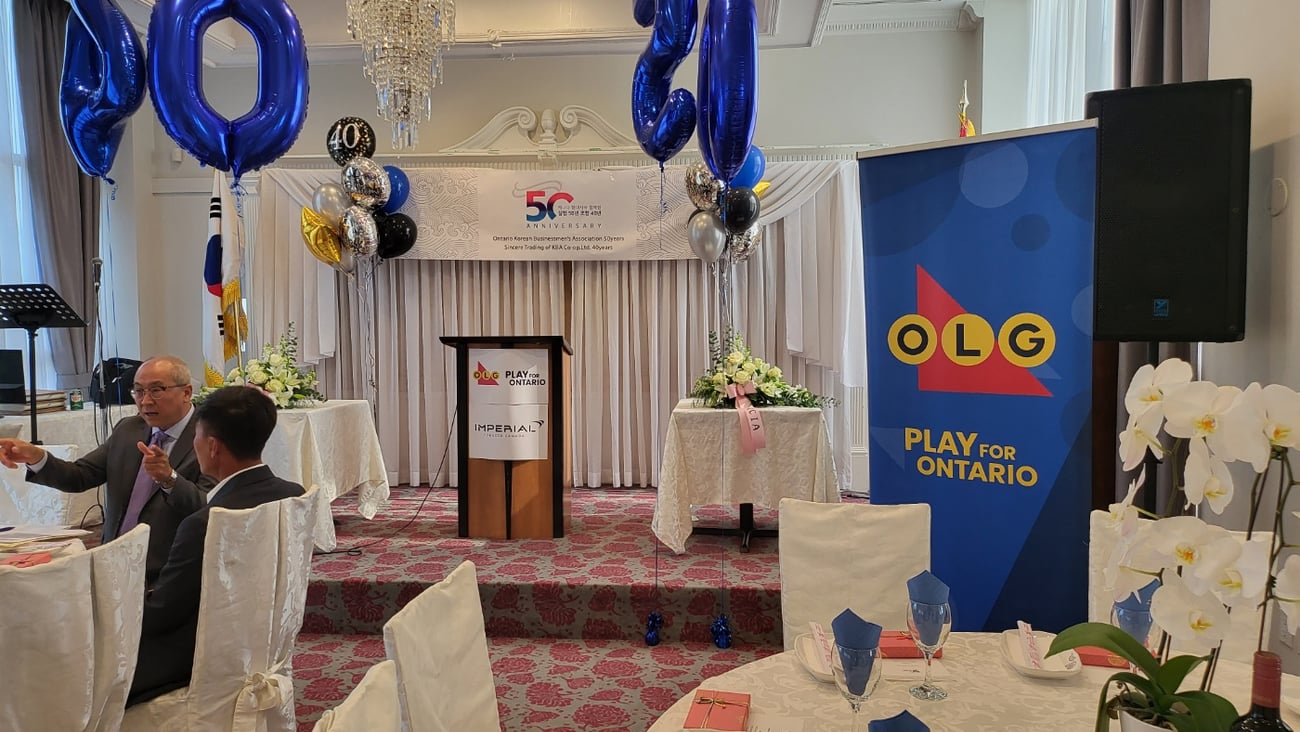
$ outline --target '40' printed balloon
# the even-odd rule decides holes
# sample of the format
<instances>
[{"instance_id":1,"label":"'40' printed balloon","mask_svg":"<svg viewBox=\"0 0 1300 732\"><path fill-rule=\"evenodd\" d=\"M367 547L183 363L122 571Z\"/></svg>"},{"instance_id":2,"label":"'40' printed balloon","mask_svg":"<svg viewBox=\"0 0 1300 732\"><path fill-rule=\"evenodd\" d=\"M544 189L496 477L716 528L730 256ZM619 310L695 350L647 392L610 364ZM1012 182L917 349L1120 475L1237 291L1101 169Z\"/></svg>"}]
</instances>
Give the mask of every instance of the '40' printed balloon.
<instances>
[{"instance_id":1,"label":"'40' printed balloon","mask_svg":"<svg viewBox=\"0 0 1300 732\"><path fill-rule=\"evenodd\" d=\"M130 22L112 0L71 0L72 11L67 21L66 42L60 97L60 115L63 129L77 163L88 175L107 178L121 141L127 120L143 103L146 85L145 51Z\"/></svg>"},{"instance_id":2,"label":"'40' printed balloon","mask_svg":"<svg viewBox=\"0 0 1300 732\"><path fill-rule=\"evenodd\" d=\"M305 120L308 98L308 67L305 44L299 22L285 0L160 0L153 6L148 35L149 87L161 124L173 140L203 164L231 172L236 182L243 173L258 169L283 155L297 138ZM202 84L202 40L212 23L228 18L238 21L253 37L259 56L257 99L250 111L232 122L213 110L204 96Z\"/></svg>"},{"instance_id":3,"label":"'40' printed balloon","mask_svg":"<svg viewBox=\"0 0 1300 732\"><path fill-rule=\"evenodd\" d=\"M637 0L634 6L634 17L643 27L653 22L654 29L650 42L636 63L631 92L633 126L640 145L645 152L662 164L679 153L692 136L696 122L696 105L693 95L684 88L672 89L673 74L694 47L697 26L698 0Z\"/></svg>"}]
</instances>

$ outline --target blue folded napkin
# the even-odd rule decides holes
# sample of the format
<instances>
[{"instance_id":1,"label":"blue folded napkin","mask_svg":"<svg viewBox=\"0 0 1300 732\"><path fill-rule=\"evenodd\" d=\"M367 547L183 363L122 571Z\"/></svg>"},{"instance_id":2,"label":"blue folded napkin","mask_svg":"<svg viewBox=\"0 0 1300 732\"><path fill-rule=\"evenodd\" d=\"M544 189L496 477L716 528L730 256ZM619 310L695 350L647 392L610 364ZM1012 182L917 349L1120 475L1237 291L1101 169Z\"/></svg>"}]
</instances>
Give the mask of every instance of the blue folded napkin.
<instances>
[{"instance_id":1,"label":"blue folded napkin","mask_svg":"<svg viewBox=\"0 0 1300 732\"><path fill-rule=\"evenodd\" d=\"M1142 611L1149 612L1152 598L1155 592L1160 586L1160 581L1156 579L1147 585L1115 604L1115 605L1125 610L1134 611Z\"/></svg>"},{"instance_id":2,"label":"blue folded napkin","mask_svg":"<svg viewBox=\"0 0 1300 732\"><path fill-rule=\"evenodd\" d=\"M946 603L949 599L949 587L927 569L907 581L909 597L912 602L916 602L935 605Z\"/></svg>"},{"instance_id":3,"label":"blue folded napkin","mask_svg":"<svg viewBox=\"0 0 1300 732\"><path fill-rule=\"evenodd\" d=\"M865 694L874 664L879 652L879 641L882 631L881 626L864 620L850 609L846 609L833 620L831 624L841 665L844 671L846 685L850 693L859 696Z\"/></svg>"},{"instance_id":4,"label":"blue folded napkin","mask_svg":"<svg viewBox=\"0 0 1300 732\"><path fill-rule=\"evenodd\" d=\"M893 717L870 721L868 725L868 732L928 732L930 727L912 715L906 709Z\"/></svg>"}]
</instances>

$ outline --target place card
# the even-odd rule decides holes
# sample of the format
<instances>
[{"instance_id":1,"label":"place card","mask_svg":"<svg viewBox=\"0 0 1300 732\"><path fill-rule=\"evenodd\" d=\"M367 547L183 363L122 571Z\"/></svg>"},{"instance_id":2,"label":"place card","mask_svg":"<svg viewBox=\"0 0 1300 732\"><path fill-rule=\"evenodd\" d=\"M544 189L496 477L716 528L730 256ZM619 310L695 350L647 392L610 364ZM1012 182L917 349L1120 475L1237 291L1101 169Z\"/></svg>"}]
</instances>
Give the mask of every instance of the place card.
<instances>
[{"instance_id":1,"label":"place card","mask_svg":"<svg viewBox=\"0 0 1300 732\"><path fill-rule=\"evenodd\" d=\"M894 681L923 681L925 676L925 659L886 659L882 661L882 674L884 679ZM933 680L940 681L949 678L950 674L942 662L936 659L932 661L931 674Z\"/></svg>"}]
</instances>

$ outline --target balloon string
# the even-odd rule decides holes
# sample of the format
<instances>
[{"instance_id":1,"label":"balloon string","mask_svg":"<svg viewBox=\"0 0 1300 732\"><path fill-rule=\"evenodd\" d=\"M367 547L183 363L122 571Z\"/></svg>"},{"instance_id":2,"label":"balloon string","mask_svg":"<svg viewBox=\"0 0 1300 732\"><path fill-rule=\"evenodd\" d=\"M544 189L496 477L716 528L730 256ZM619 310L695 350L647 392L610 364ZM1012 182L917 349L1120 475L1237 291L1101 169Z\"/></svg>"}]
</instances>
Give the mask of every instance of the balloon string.
<instances>
[{"instance_id":1,"label":"balloon string","mask_svg":"<svg viewBox=\"0 0 1300 732\"><path fill-rule=\"evenodd\" d=\"M668 208L666 200L666 173L664 163L660 161L659 170L660 174L659 187L659 251L663 252L663 232L664 220L667 215Z\"/></svg>"},{"instance_id":2,"label":"balloon string","mask_svg":"<svg viewBox=\"0 0 1300 732\"><path fill-rule=\"evenodd\" d=\"M247 321L247 314L244 309L244 284L247 280L248 269L246 265L245 230L246 222L244 204L244 197L247 193L246 189L236 180L230 186L232 196L238 221L233 236L238 252L240 292L238 301L234 303L233 316L233 325L228 323L227 327L233 327L235 335L238 364L241 373L246 373Z\"/></svg>"}]
</instances>

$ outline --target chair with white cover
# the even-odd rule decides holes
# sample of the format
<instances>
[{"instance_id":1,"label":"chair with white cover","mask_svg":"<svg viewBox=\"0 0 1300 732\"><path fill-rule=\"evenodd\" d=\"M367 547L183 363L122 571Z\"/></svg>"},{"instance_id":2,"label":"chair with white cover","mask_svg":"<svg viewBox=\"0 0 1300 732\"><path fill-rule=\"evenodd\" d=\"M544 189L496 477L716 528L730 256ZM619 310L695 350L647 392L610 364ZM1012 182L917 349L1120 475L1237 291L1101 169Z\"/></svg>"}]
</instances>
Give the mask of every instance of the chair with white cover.
<instances>
[{"instance_id":1,"label":"chair with white cover","mask_svg":"<svg viewBox=\"0 0 1300 732\"><path fill-rule=\"evenodd\" d=\"M305 495L266 503L251 509L233 510L212 507L204 545L203 569L193 668L190 685L127 709L122 730L126 732L193 730L232 732L291 732L297 728L291 662L293 648L303 620L313 544L313 530L320 494L313 486Z\"/></svg>"},{"instance_id":2,"label":"chair with white cover","mask_svg":"<svg viewBox=\"0 0 1300 732\"><path fill-rule=\"evenodd\" d=\"M792 649L796 638L807 631L810 621L829 627L831 620L848 607L860 616L887 629L905 629L908 600L907 580L930 567L930 506L926 504L877 505L854 503L822 503L783 498L779 505L779 555L784 643L786 650Z\"/></svg>"},{"instance_id":3,"label":"chair with white cover","mask_svg":"<svg viewBox=\"0 0 1300 732\"><path fill-rule=\"evenodd\" d=\"M386 660L372 666L353 690L337 707L325 711L314 727L312 732L400 732L401 728L397 686L396 661Z\"/></svg>"},{"instance_id":4,"label":"chair with white cover","mask_svg":"<svg viewBox=\"0 0 1300 732\"><path fill-rule=\"evenodd\" d=\"M79 493L65 493L54 488L27 481L27 467L22 465L15 468L7 468L0 464L0 524L32 524L48 526L81 526L86 518L94 517L97 524L101 517L98 512L90 511L98 505L97 490L90 490ZM42 445L43 449L50 454L63 460L73 460L81 454L76 445Z\"/></svg>"},{"instance_id":5,"label":"chair with white cover","mask_svg":"<svg viewBox=\"0 0 1300 732\"><path fill-rule=\"evenodd\" d=\"M142 524L110 543L85 552L58 557L45 564L27 568L0 567L0 653L11 671L0 686L0 730L56 730L72 732L113 732L119 728L135 668L143 611L145 572L149 527Z\"/></svg>"},{"instance_id":6,"label":"chair with white cover","mask_svg":"<svg viewBox=\"0 0 1300 732\"><path fill-rule=\"evenodd\" d=\"M501 730L494 681L489 659L475 565L465 560L443 580L421 593L390 619L384 627L385 646L388 657L395 661L403 732L448 732Z\"/></svg>"}]
</instances>

